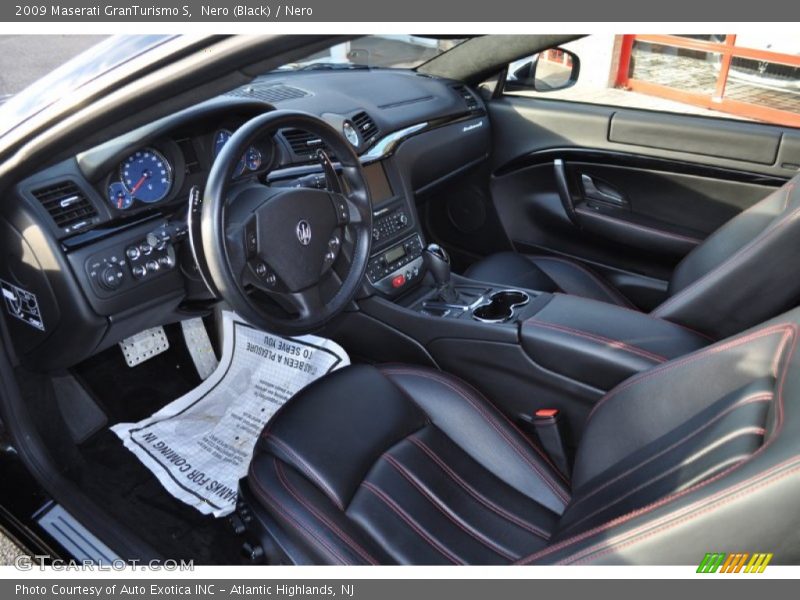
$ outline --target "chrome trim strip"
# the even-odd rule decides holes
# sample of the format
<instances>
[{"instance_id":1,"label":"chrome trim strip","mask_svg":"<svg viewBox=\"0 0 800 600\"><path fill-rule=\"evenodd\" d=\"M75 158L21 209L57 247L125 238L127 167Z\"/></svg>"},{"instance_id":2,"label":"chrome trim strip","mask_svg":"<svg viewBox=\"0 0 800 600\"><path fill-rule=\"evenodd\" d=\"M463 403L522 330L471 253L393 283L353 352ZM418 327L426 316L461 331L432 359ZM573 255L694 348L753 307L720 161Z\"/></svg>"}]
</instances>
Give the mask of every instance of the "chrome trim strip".
<instances>
[{"instance_id":1,"label":"chrome trim strip","mask_svg":"<svg viewBox=\"0 0 800 600\"><path fill-rule=\"evenodd\" d=\"M386 158L391 155L399 144L416 134L437 124L429 121L425 121L391 133L378 140L370 150L359 157L363 166ZM278 180L321 172L321 168L316 165L298 165L274 170L268 173L267 180ZM456 123L474 118L483 118L483 115L476 115L465 118L457 118L440 124L445 125ZM339 167L339 163L335 161L334 166Z\"/></svg>"},{"instance_id":2,"label":"chrome trim strip","mask_svg":"<svg viewBox=\"0 0 800 600\"><path fill-rule=\"evenodd\" d=\"M392 133L382 138L366 153L359 157L363 166L383 159L389 156L400 143L429 126L429 122L423 122ZM292 166L268 172L267 181L286 179L321 172L321 166L315 164ZM340 163L334 162L334 167L339 169Z\"/></svg>"},{"instance_id":3,"label":"chrome trim strip","mask_svg":"<svg viewBox=\"0 0 800 600\"><path fill-rule=\"evenodd\" d=\"M403 141L429 126L429 122L422 122L394 132L382 138L366 153L360 156L361 164L368 164L383 159L393 152L397 145Z\"/></svg>"}]
</instances>

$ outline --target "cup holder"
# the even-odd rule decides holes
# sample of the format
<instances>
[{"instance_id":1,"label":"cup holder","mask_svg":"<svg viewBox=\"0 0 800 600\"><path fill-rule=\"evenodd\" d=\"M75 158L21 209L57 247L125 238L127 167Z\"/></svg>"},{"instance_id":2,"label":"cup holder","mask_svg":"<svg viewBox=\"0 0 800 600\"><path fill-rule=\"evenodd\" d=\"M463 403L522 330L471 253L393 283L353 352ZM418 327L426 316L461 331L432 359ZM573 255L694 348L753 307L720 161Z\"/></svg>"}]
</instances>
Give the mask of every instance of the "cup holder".
<instances>
[{"instance_id":1,"label":"cup holder","mask_svg":"<svg viewBox=\"0 0 800 600\"><path fill-rule=\"evenodd\" d=\"M514 309L525 305L530 301L530 296L524 292L513 290L504 290L493 293L489 297L488 302L476 307L473 311L473 319L487 323L501 323L510 320L514 314Z\"/></svg>"}]
</instances>

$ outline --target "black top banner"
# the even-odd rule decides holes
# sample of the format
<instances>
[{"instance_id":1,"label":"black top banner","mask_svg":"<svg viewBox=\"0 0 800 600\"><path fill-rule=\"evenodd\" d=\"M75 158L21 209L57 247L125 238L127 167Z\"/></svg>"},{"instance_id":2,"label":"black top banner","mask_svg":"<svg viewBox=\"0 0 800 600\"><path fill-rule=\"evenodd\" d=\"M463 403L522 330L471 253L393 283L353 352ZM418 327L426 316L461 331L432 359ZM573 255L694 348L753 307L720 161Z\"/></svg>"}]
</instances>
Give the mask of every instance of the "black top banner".
<instances>
[{"instance_id":1,"label":"black top banner","mask_svg":"<svg viewBox=\"0 0 800 600\"><path fill-rule=\"evenodd\" d=\"M374 0L299 0L290 3L269 0L259 1L182 0L162 2L127 0L69 2L20 0L0 5L0 21L5 22L339 22L471 22L475 23L498 22L783 22L799 20L800 4L783 0L761 0L756 4L750 1L730 0L723 2L688 0L671 0L667 2L643 2L639 0L571 0L566 2L505 0L486 2L407 0L400 2L378 2Z\"/></svg>"}]
</instances>

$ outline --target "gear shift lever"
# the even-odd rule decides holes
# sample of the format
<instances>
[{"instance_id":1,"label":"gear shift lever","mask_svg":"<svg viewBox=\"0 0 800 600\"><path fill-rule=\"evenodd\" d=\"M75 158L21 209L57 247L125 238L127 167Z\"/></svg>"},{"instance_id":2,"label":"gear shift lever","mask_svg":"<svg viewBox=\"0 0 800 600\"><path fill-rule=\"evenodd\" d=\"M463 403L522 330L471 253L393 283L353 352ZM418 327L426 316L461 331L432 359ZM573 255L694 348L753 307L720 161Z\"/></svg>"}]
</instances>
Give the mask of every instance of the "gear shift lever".
<instances>
[{"instance_id":1,"label":"gear shift lever","mask_svg":"<svg viewBox=\"0 0 800 600\"><path fill-rule=\"evenodd\" d=\"M438 292L439 299L446 303L452 304L458 302L458 294L451 281L451 268L449 255L442 247L436 244L429 244L423 253L425 266L434 279Z\"/></svg>"}]
</instances>

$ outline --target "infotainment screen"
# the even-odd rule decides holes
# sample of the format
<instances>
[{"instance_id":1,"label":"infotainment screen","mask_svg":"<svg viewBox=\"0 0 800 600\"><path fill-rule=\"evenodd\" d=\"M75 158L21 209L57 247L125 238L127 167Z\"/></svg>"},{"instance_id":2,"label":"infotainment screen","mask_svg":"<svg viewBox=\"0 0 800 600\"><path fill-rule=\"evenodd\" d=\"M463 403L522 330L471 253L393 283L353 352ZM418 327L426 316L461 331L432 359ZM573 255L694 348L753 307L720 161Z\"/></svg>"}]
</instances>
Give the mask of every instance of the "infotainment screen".
<instances>
[{"instance_id":1,"label":"infotainment screen","mask_svg":"<svg viewBox=\"0 0 800 600\"><path fill-rule=\"evenodd\" d=\"M381 162L376 162L364 167L364 172L367 184L369 188L372 200L374 206L392 198L393 194L390 184L388 180Z\"/></svg>"},{"instance_id":2,"label":"infotainment screen","mask_svg":"<svg viewBox=\"0 0 800 600\"><path fill-rule=\"evenodd\" d=\"M390 264L403 257L406 253L405 249L402 244L386 252L384 256L386 263Z\"/></svg>"}]
</instances>

